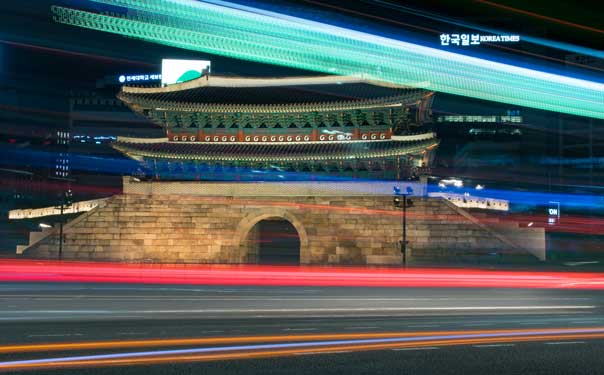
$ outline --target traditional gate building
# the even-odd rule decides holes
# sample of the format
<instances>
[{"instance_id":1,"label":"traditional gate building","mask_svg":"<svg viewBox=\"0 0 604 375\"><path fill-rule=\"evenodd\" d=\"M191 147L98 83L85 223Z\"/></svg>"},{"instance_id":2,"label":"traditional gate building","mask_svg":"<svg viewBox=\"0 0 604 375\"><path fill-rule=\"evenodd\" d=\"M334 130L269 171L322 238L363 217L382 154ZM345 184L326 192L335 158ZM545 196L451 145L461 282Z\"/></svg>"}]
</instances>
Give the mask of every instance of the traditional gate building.
<instances>
[{"instance_id":1,"label":"traditional gate building","mask_svg":"<svg viewBox=\"0 0 604 375\"><path fill-rule=\"evenodd\" d=\"M432 93L421 90L383 85L352 77L237 78L207 76L187 82L163 87L123 87L118 97L133 110L164 128L166 136L161 138L118 138L112 147L144 164L148 179L124 177L123 193L109 198L65 225L62 231L53 228L41 233L32 233L29 245L18 247L23 257L54 258L61 247L63 259L148 262L335 264L401 264L401 211L391 202L393 185L403 183L376 179L395 180L410 177L416 169L428 166L438 141L425 125L430 119ZM544 228L515 228L507 224L498 228L487 225L443 198L426 198L425 183L406 181L405 185L417 195L414 207L409 212L407 260L414 262L454 262L466 260L544 259ZM338 181L307 181L329 174L345 178ZM375 180L351 180L347 177L369 177ZM209 181L217 179L231 180L227 182Z\"/></svg>"},{"instance_id":2,"label":"traditional gate building","mask_svg":"<svg viewBox=\"0 0 604 375\"><path fill-rule=\"evenodd\" d=\"M123 87L118 97L134 111L148 118L165 129L167 137L158 139L119 138L114 144L114 148L135 159L143 161L148 170L157 178L198 179L212 179L213 172L227 179L233 179L233 174L243 178L251 170L277 170L281 172L319 172L341 176L397 179L412 174L412 168L428 165L432 156L431 151L439 142L425 124L431 121L432 93L421 90L380 84L353 77L330 76L274 78L235 78L208 75L192 81L161 87ZM271 179L270 175L263 175L261 179ZM287 178L308 178L298 175Z\"/></svg>"}]
</instances>

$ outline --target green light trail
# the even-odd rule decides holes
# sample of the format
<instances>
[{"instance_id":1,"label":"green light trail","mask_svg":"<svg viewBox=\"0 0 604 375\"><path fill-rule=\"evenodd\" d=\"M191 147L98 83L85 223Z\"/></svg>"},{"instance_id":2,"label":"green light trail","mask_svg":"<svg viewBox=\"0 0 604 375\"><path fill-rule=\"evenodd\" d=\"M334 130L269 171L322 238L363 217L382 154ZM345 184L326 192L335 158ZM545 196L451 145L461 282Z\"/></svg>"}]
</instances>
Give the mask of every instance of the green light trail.
<instances>
[{"instance_id":1,"label":"green light trail","mask_svg":"<svg viewBox=\"0 0 604 375\"><path fill-rule=\"evenodd\" d=\"M604 84L596 83L512 66L367 34L319 23L263 11L253 11L226 6L221 1L217 4L183 0L91 0L96 2L128 8L126 15L116 16L60 7L52 7L57 22L141 39L170 46L248 60L316 71L331 74L357 76L362 78L540 109L604 119Z\"/></svg>"}]
</instances>

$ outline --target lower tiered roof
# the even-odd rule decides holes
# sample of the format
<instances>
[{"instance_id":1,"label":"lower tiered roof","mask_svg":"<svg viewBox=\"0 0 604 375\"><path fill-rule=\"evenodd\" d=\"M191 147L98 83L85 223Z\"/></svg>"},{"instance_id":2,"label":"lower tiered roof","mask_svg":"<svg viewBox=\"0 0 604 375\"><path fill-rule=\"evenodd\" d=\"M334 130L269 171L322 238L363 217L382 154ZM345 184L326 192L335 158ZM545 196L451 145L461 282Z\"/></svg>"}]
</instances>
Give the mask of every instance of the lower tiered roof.
<instances>
[{"instance_id":1,"label":"lower tiered roof","mask_svg":"<svg viewBox=\"0 0 604 375\"><path fill-rule=\"evenodd\" d=\"M239 161L244 162L286 162L331 161L353 159L379 159L402 155L419 153L438 144L438 140L434 138L407 141L395 140L374 141L320 142L280 143L258 143L240 142L234 143L170 142L166 139L157 139L145 141L120 138L112 145L117 150L135 159L147 158L158 159L164 159L227 162Z\"/></svg>"}]
</instances>

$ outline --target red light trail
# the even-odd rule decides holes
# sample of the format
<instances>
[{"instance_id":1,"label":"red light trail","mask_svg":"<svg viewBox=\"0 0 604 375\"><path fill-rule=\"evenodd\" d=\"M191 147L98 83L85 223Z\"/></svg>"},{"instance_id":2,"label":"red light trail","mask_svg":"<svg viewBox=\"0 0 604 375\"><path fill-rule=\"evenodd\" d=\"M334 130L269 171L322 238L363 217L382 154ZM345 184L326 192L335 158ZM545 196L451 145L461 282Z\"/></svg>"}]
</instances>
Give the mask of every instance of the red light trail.
<instances>
[{"instance_id":1,"label":"red light trail","mask_svg":"<svg viewBox=\"0 0 604 375\"><path fill-rule=\"evenodd\" d=\"M49 53L57 54L62 55L69 55L97 60L112 64L116 62L120 62L125 63L150 67L157 67L157 64L152 64L147 62L118 58L113 58L94 54L70 51L60 49L29 44L5 40L0 40L0 42L5 44L17 47L37 50Z\"/></svg>"},{"instance_id":2,"label":"red light trail","mask_svg":"<svg viewBox=\"0 0 604 375\"><path fill-rule=\"evenodd\" d=\"M508 6L485 0L475 0L476 2L512 12L517 13L536 18L580 29L593 32L600 33L604 34L604 30L584 25L579 24L564 20L552 17L547 16L532 12Z\"/></svg>"},{"instance_id":3,"label":"red light trail","mask_svg":"<svg viewBox=\"0 0 604 375\"><path fill-rule=\"evenodd\" d=\"M432 268L418 269L306 266L217 265L177 264L134 264L91 262L20 260L0 260L0 282L85 282L159 284L284 286L385 287L506 288L604 289L604 273L556 272L536 272L500 270L496 271L475 269L438 269Z\"/></svg>"}]
</instances>

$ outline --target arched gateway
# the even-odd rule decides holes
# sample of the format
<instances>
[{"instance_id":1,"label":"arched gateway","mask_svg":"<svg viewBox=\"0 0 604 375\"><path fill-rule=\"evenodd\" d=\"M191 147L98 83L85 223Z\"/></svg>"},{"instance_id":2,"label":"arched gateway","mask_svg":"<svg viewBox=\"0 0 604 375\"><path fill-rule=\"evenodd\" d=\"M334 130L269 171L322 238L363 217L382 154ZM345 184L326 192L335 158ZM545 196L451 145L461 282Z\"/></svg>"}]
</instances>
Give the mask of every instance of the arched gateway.
<instances>
[{"instance_id":1,"label":"arched gateway","mask_svg":"<svg viewBox=\"0 0 604 375\"><path fill-rule=\"evenodd\" d=\"M281 218L274 217L258 221L250 231L246 240L249 251L247 254L247 263L274 265L300 265L300 243L298 233L291 223Z\"/></svg>"},{"instance_id":2,"label":"arched gateway","mask_svg":"<svg viewBox=\"0 0 604 375\"><path fill-rule=\"evenodd\" d=\"M305 263L309 260L308 239L303 223L291 213L283 209L266 209L248 214L239 224L236 234L241 255L248 263L271 264L294 264Z\"/></svg>"}]
</instances>

